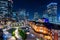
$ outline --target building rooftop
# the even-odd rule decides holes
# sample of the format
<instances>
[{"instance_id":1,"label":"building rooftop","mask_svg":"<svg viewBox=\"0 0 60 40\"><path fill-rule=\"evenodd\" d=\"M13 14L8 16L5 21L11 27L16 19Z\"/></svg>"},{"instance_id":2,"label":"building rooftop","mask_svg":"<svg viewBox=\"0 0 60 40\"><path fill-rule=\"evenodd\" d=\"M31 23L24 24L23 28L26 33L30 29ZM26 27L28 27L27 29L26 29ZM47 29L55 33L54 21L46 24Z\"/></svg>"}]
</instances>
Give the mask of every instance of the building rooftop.
<instances>
[{"instance_id":1,"label":"building rooftop","mask_svg":"<svg viewBox=\"0 0 60 40\"><path fill-rule=\"evenodd\" d=\"M1 1L9 1L7 0L0 0Z\"/></svg>"},{"instance_id":2,"label":"building rooftop","mask_svg":"<svg viewBox=\"0 0 60 40\"><path fill-rule=\"evenodd\" d=\"M46 28L51 29L60 30L60 25L58 24L50 23L46 23L34 22L36 23L45 25L45 27L48 27Z\"/></svg>"},{"instance_id":3,"label":"building rooftop","mask_svg":"<svg viewBox=\"0 0 60 40\"><path fill-rule=\"evenodd\" d=\"M1 1L10 1L12 3L14 2L11 0L0 0Z\"/></svg>"},{"instance_id":4,"label":"building rooftop","mask_svg":"<svg viewBox=\"0 0 60 40\"><path fill-rule=\"evenodd\" d=\"M60 30L60 25L51 23L44 23L45 26L50 29Z\"/></svg>"},{"instance_id":5,"label":"building rooftop","mask_svg":"<svg viewBox=\"0 0 60 40\"><path fill-rule=\"evenodd\" d=\"M46 6L49 7L53 5L57 6L57 3L51 3Z\"/></svg>"}]
</instances>

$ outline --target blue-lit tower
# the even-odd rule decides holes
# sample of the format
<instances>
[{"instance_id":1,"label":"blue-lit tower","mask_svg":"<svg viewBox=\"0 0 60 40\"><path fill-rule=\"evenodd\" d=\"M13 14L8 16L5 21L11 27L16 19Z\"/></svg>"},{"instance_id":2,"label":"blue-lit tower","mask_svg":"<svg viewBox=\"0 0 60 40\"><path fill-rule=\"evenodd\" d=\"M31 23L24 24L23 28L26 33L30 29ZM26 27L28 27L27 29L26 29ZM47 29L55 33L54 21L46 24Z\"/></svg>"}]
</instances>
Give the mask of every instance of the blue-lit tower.
<instances>
[{"instance_id":1,"label":"blue-lit tower","mask_svg":"<svg viewBox=\"0 0 60 40\"><path fill-rule=\"evenodd\" d=\"M57 3L51 3L47 5L47 8L48 18L50 22L57 22Z\"/></svg>"}]
</instances>

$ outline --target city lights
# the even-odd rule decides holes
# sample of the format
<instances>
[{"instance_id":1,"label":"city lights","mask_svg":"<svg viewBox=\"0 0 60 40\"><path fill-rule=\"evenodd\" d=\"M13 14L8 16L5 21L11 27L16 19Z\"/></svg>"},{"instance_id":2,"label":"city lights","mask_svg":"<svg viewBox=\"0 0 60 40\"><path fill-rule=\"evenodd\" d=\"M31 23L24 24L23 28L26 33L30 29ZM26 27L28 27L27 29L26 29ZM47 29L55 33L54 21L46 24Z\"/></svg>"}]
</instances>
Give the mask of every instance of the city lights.
<instances>
[{"instance_id":1,"label":"city lights","mask_svg":"<svg viewBox=\"0 0 60 40\"><path fill-rule=\"evenodd\" d=\"M60 11L59 13L60 7L59 8L60 3L59 5L60 1L58 0L59 1L55 0L48 0L50 1L46 0L0 0L0 40L60 40L60 14L59 16Z\"/></svg>"},{"instance_id":2,"label":"city lights","mask_svg":"<svg viewBox=\"0 0 60 40\"><path fill-rule=\"evenodd\" d=\"M43 37L49 40L52 40L52 37L48 36L45 36Z\"/></svg>"}]
</instances>

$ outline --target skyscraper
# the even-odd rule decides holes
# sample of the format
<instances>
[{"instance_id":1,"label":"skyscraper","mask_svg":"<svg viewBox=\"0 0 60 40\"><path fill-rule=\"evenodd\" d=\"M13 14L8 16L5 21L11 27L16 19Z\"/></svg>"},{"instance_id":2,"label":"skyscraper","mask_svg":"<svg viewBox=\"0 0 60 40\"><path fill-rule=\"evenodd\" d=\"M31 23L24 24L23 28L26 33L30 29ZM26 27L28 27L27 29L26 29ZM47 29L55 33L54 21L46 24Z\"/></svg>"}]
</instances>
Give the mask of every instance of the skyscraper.
<instances>
[{"instance_id":1,"label":"skyscraper","mask_svg":"<svg viewBox=\"0 0 60 40\"><path fill-rule=\"evenodd\" d=\"M26 15L26 10L19 10L18 15L18 19L20 20L24 20Z\"/></svg>"},{"instance_id":2,"label":"skyscraper","mask_svg":"<svg viewBox=\"0 0 60 40\"><path fill-rule=\"evenodd\" d=\"M46 10L44 11L43 12L43 16L41 17L45 18L48 18L47 10Z\"/></svg>"},{"instance_id":3,"label":"skyscraper","mask_svg":"<svg viewBox=\"0 0 60 40\"><path fill-rule=\"evenodd\" d=\"M32 20L37 21L39 19L39 15L38 12L35 12L34 15L34 19Z\"/></svg>"},{"instance_id":4,"label":"skyscraper","mask_svg":"<svg viewBox=\"0 0 60 40\"><path fill-rule=\"evenodd\" d=\"M51 3L47 5L47 8L48 18L50 22L57 22L57 3Z\"/></svg>"},{"instance_id":5,"label":"skyscraper","mask_svg":"<svg viewBox=\"0 0 60 40\"><path fill-rule=\"evenodd\" d=\"M13 5L12 0L0 0L0 19L4 18L5 17L9 17L9 16L12 12L12 3Z\"/></svg>"},{"instance_id":6,"label":"skyscraper","mask_svg":"<svg viewBox=\"0 0 60 40\"><path fill-rule=\"evenodd\" d=\"M13 10L12 13L13 17L12 15L12 19L18 21L17 11L15 10Z\"/></svg>"},{"instance_id":7,"label":"skyscraper","mask_svg":"<svg viewBox=\"0 0 60 40\"><path fill-rule=\"evenodd\" d=\"M8 14L10 14L11 16L9 17L12 17L12 11L13 5L13 1L12 0L8 0Z\"/></svg>"}]
</instances>

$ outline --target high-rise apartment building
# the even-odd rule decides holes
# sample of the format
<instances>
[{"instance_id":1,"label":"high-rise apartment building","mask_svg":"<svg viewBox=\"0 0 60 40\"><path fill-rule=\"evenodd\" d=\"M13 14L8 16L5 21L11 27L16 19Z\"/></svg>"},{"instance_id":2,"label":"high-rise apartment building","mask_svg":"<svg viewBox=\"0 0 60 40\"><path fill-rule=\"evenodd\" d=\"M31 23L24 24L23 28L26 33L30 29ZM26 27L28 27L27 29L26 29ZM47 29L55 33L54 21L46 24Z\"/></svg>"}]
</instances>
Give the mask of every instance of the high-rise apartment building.
<instances>
[{"instance_id":1,"label":"high-rise apartment building","mask_svg":"<svg viewBox=\"0 0 60 40\"><path fill-rule=\"evenodd\" d=\"M57 22L57 3L51 3L47 5L47 8L48 18L50 22Z\"/></svg>"},{"instance_id":2,"label":"high-rise apartment building","mask_svg":"<svg viewBox=\"0 0 60 40\"><path fill-rule=\"evenodd\" d=\"M12 5L13 3L12 2L14 1L10 0L0 0L0 19L4 18L5 17L10 17L10 16L12 13Z\"/></svg>"}]
</instances>

